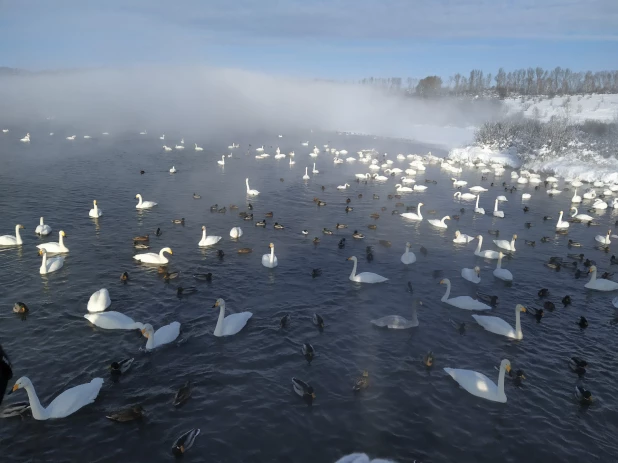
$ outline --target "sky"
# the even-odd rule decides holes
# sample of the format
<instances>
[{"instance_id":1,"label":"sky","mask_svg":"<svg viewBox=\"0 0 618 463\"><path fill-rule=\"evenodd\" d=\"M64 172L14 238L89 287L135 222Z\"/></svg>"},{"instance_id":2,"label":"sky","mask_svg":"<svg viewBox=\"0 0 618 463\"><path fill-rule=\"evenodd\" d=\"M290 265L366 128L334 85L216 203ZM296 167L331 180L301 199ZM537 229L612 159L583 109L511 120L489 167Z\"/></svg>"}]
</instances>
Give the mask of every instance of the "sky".
<instances>
[{"instance_id":1,"label":"sky","mask_svg":"<svg viewBox=\"0 0 618 463\"><path fill-rule=\"evenodd\" d=\"M146 64L171 68L189 65L225 67L289 76L343 80L356 80L366 77L421 77L434 74L446 77L459 72L466 75L473 68L495 73L500 66L507 70L525 67L568 67L575 71L617 69L618 65L618 0L224 0L186 0L182 1L136 0L0 0L0 65L35 70L71 68L127 67Z\"/></svg>"}]
</instances>

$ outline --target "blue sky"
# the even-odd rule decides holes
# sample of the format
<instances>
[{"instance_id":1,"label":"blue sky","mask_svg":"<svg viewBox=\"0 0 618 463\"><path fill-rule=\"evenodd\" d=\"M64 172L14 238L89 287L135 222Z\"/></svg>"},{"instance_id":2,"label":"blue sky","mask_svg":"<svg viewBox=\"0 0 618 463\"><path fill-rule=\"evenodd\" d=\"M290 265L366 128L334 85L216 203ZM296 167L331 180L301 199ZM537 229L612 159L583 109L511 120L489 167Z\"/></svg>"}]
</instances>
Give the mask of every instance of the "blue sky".
<instances>
[{"instance_id":1,"label":"blue sky","mask_svg":"<svg viewBox=\"0 0 618 463\"><path fill-rule=\"evenodd\" d=\"M356 79L372 76L421 77L430 74L446 76L476 68L494 73L501 66L508 70L531 66L554 67L558 65L576 70L618 69L618 0L260 0L161 1L153 0L0 0L0 65L37 70L76 67L113 67L144 64L157 64L163 66L204 65L232 67L286 75L339 79Z\"/></svg>"}]
</instances>

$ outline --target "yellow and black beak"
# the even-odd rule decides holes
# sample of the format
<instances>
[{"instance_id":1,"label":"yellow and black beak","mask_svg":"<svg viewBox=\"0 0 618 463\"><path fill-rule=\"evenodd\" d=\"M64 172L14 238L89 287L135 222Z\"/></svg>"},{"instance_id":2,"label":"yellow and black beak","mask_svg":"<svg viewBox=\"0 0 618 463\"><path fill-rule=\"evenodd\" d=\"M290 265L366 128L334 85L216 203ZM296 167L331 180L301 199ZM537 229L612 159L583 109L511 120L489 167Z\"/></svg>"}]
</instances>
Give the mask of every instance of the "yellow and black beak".
<instances>
[{"instance_id":1,"label":"yellow and black beak","mask_svg":"<svg viewBox=\"0 0 618 463\"><path fill-rule=\"evenodd\" d=\"M142 329L141 331L142 335L146 337L147 338L149 337L148 332L147 333L146 329Z\"/></svg>"},{"instance_id":2,"label":"yellow and black beak","mask_svg":"<svg viewBox=\"0 0 618 463\"><path fill-rule=\"evenodd\" d=\"M8 393L7 395L9 395L18 390L19 389L19 385L16 383Z\"/></svg>"},{"instance_id":3,"label":"yellow and black beak","mask_svg":"<svg viewBox=\"0 0 618 463\"><path fill-rule=\"evenodd\" d=\"M510 373L511 369L511 366L507 364L505 368L506 372L509 373Z\"/></svg>"},{"instance_id":4,"label":"yellow and black beak","mask_svg":"<svg viewBox=\"0 0 618 463\"><path fill-rule=\"evenodd\" d=\"M219 307L219 301L217 300L212 307L215 308L215 307Z\"/></svg>"}]
</instances>

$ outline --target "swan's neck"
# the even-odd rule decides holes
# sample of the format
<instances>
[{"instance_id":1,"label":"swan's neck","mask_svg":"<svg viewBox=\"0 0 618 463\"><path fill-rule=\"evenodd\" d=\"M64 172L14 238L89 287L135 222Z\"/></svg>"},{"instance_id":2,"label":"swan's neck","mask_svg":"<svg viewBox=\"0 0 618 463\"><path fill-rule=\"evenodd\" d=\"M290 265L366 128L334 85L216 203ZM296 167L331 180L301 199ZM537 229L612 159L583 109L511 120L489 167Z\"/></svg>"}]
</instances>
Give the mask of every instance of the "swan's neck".
<instances>
[{"instance_id":1,"label":"swan's neck","mask_svg":"<svg viewBox=\"0 0 618 463\"><path fill-rule=\"evenodd\" d=\"M447 289L444 295L440 300L444 302L447 301L450 295L451 285L450 281L447 281L446 284Z\"/></svg>"},{"instance_id":2,"label":"swan's neck","mask_svg":"<svg viewBox=\"0 0 618 463\"><path fill-rule=\"evenodd\" d=\"M573 212L572 217L576 217L574 216L578 215L578 209L574 207L574 209L573 207L574 213Z\"/></svg>"},{"instance_id":3,"label":"swan's neck","mask_svg":"<svg viewBox=\"0 0 618 463\"><path fill-rule=\"evenodd\" d=\"M225 304L221 304L220 307L220 311L216 327L213 334L217 336L221 335L223 329L225 314Z\"/></svg>"},{"instance_id":4,"label":"swan's neck","mask_svg":"<svg viewBox=\"0 0 618 463\"><path fill-rule=\"evenodd\" d=\"M250 190L249 185L248 179L246 179L246 183L247 191L248 191Z\"/></svg>"},{"instance_id":5,"label":"swan's neck","mask_svg":"<svg viewBox=\"0 0 618 463\"><path fill-rule=\"evenodd\" d=\"M46 420L49 416L48 412L41 404L33 385L27 385L25 389L29 398L30 405L33 417L38 420Z\"/></svg>"},{"instance_id":6,"label":"swan's neck","mask_svg":"<svg viewBox=\"0 0 618 463\"><path fill-rule=\"evenodd\" d=\"M306 171L305 175L308 175L308 169L306 166Z\"/></svg>"},{"instance_id":7,"label":"swan's neck","mask_svg":"<svg viewBox=\"0 0 618 463\"><path fill-rule=\"evenodd\" d=\"M422 219L422 216L420 210L421 206L420 203L417 207L417 215L420 216L418 217Z\"/></svg>"},{"instance_id":8,"label":"swan's neck","mask_svg":"<svg viewBox=\"0 0 618 463\"><path fill-rule=\"evenodd\" d=\"M520 316L521 312L519 309L516 309L516 324L515 331L517 336L521 338L522 337L521 324Z\"/></svg>"},{"instance_id":9,"label":"swan's neck","mask_svg":"<svg viewBox=\"0 0 618 463\"><path fill-rule=\"evenodd\" d=\"M354 262L352 271L350 275L351 280L352 279L356 276L357 266L357 259L353 259L353 263Z\"/></svg>"},{"instance_id":10,"label":"swan's neck","mask_svg":"<svg viewBox=\"0 0 618 463\"><path fill-rule=\"evenodd\" d=\"M562 224L563 212L560 212L558 221L559 225L561 222Z\"/></svg>"},{"instance_id":11,"label":"swan's neck","mask_svg":"<svg viewBox=\"0 0 618 463\"><path fill-rule=\"evenodd\" d=\"M138 205L142 205L142 199L141 195L138 195ZM95 207L96 209L96 206Z\"/></svg>"},{"instance_id":12,"label":"swan's neck","mask_svg":"<svg viewBox=\"0 0 618 463\"><path fill-rule=\"evenodd\" d=\"M164 252L167 252L165 251L167 250L163 249L159 252L159 256L162 258L164 258ZM204 232L204 237L205 235L205 230Z\"/></svg>"},{"instance_id":13,"label":"swan's neck","mask_svg":"<svg viewBox=\"0 0 618 463\"><path fill-rule=\"evenodd\" d=\"M497 265L496 269L501 269L502 256L500 255L498 258Z\"/></svg>"},{"instance_id":14,"label":"swan's neck","mask_svg":"<svg viewBox=\"0 0 618 463\"><path fill-rule=\"evenodd\" d=\"M155 332L153 331L151 335L150 333L147 339L146 348L148 350L154 349L155 347Z\"/></svg>"},{"instance_id":15,"label":"swan's neck","mask_svg":"<svg viewBox=\"0 0 618 463\"><path fill-rule=\"evenodd\" d=\"M445 226L446 226L445 222L446 218L445 216L443 219L442 217L441 224Z\"/></svg>"},{"instance_id":16,"label":"swan's neck","mask_svg":"<svg viewBox=\"0 0 618 463\"><path fill-rule=\"evenodd\" d=\"M18 244L22 244L22 240L20 234L20 227L18 226L17 225L15 230L16 232L16 240ZM609 238L609 235L608 236Z\"/></svg>"},{"instance_id":17,"label":"swan's neck","mask_svg":"<svg viewBox=\"0 0 618 463\"><path fill-rule=\"evenodd\" d=\"M412 310L412 314L410 322L411 324L416 325L419 323L418 320L416 305L413 302Z\"/></svg>"},{"instance_id":18,"label":"swan's neck","mask_svg":"<svg viewBox=\"0 0 618 463\"><path fill-rule=\"evenodd\" d=\"M59 234L59 245L62 247L64 247L63 236L63 234Z\"/></svg>"},{"instance_id":19,"label":"swan's neck","mask_svg":"<svg viewBox=\"0 0 618 463\"><path fill-rule=\"evenodd\" d=\"M497 212L498 210L498 201L496 198L495 202L495 206L494 211Z\"/></svg>"},{"instance_id":20,"label":"swan's neck","mask_svg":"<svg viewBox=\"0 0 618 463\"><path fill-rule=\"evenodd\" d=\"M596 268L591 272L590 283L597 281L596 280L597 276L597 272Z\"/></svg>"},{"instance_id":21,"label":"swan's neck","mask_svg":"<svg viewBox=\"0 0 618 463\"><path fill-rule=\"evenodd\" d=\"M483 237L481 236L479 236L478 241L476 252L476 253L480 253L481 251L482 244L483 240Z\"/></svg>"},{"instance_id":22,"label":"swan's neck","mask_svg":"<svg viewBox=\"0 0 618 463\"><path fill-rule=\"evenodd\" d=\"M476 200L476 206L475 206L478 210L479 206L479 195L477 195Z\"/></svg>"},{"instance_id":23,"label":"swan's neck","mask_svg":"<svg viewBox=\"0 0 618 463\"><path fill-rule=\"evenodd\" d=\"M510 245L511 247L511 251L515 251L515 240L514 237L511 241Z\"/></svg>"},{"instance_id":24,"label":"swan's neck","mask_svg":"<svg viewBox=\"0 0 618 463\"><path fill-rule=\"evenodd\" d=\"M42 260L42 264L41 268L46 270L47 264L47 254L45 253L43 253Z\"/></svg>"},{"instance_id":25,"label":"swan's neck","mask_svg":"<svg viewBox=\"0 0 618 463\"><path fill-rule=\"evenodd\" d=\"M498 396L505 396L504 388L505 372L506 370L505 365L501 365L498 381Z\"/></svg>"},{"instance_id":26,"label":"swan's neck","mask_svg":"<svg viewBox=\"0 0 618 463\"><path fill-rule=\"evenodd\" d=\"M202 236L202 240L206 240L206 229L204 229L203 232Z\"/></svg>"},{"instance_id":27,"label":"swan's neck","mask_svg":"<svg viewBox=\"0 0 618 463\"><path fill-rule=\"evenodd\" d=\"M275 246L271 247L270 259L270 263L273 264L274 262L275 253L274 252L274 247Z\"/></svg>"},{"instance_id":28,"label":"swan's neck","mask_svg":"<svg viewBox=\"0 0 618 463\"><path fill-rule=\"evenodd\" d=\"M42 216L40 219L40 225L43 226L44 224L44 219Z\"/></svg>"}]
</instances>

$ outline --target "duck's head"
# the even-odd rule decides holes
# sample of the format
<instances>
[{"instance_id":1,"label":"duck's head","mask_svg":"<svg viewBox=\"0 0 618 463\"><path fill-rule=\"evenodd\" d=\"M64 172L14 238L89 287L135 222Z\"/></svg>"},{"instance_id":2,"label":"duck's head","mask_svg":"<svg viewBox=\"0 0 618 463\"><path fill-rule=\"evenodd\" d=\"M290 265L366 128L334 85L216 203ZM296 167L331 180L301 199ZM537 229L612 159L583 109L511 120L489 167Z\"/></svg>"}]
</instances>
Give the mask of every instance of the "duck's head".
<instances>
[{"instance_id":1,"label":"duck's head","mask_svg":"<svg viewBox=\"0 0 618 463\"><path fill-rule=\"evenodd\" d=\"M17 380L12 388L7 394L11 394L19 389L24 388L26 388L33 385L28 377L22 377Z\"/></svg>"},{"instance_id":2,"label":"duck's head","mask_svg":"<svg viewBox=\"0 0 618 463\"><path fill-rule=\"evenodd\" d=\"M154 334L154 330L151 324L145 324L143 328L141 330L142 335L147 338L149 338Z\"/></svg>"},{"instance_id":3,"label":"duck's head","mask_svg":"<svg viewBox=\"0 0 618 463\"><path fill-rule=\"evenodd\" d=\"M433 366L434 358L433 354L430 350L425 356L423 360L423 362L425 365L425 366L429 367Z\"/></svg>"},{"instance_id":4,"label":"duck's head","mask_svg":"<svg viewBox=\"0 0 618 463\"><path fill-rule=\"evenodd\" d=\"M109 367L111 373L114 374L120 374L121 372L121 367L119 362L112 362Z\"/></svg>"},{"instance_id":5,"label":"duck's head","mask_svg":"<svg viewBox=\"0 0 618 463\"><path fill-rule=\"evenodd\" d=\"M223 307L225 306L225 302L222 298L218 298L215 302L213 306L212 307L214 308L223 306Z\"/></svg>"},{"instance_id":6,"label":"duck's head","mask_svg":"<svg viewBox=\"0 0 618 463\"><path fill-rule=\"evenodd\" d=\"M13 311L13 312L18 313L27 313L29 310L26 304L22 302L17 302L14 304Z\"/></svg>"}]
</instances>

